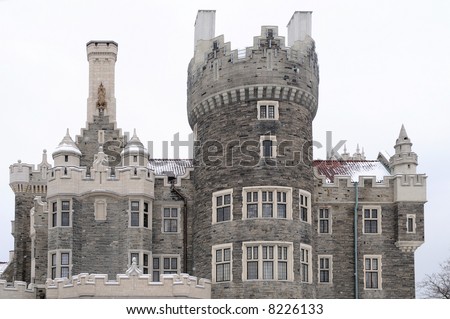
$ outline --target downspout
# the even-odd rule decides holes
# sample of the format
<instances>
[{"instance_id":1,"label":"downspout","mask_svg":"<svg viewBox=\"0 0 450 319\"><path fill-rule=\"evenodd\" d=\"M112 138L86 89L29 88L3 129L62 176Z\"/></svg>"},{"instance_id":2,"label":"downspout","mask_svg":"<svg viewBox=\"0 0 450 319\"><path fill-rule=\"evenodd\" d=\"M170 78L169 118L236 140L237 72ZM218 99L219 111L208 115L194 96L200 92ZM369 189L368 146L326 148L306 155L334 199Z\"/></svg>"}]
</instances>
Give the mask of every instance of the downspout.
<instances>
[{"instance_id":1,"label":"downspout","mask_svg":"<svg viewBox=\"0 0 450 319\"><path fill-rule=\"evenodd\" d=\"M184 257L183 255L184 264L183 262L184 272L187 273L188 271L188 264L187 259L188 255L187 240L187 229L188 231L187 222L187 199L179 190L175 188L174 181L171 181L171 191L175 192L179 197L183 199L184 203L183 212L183 251Z\"/></svg>"},{"instance_id":2,"label":"downspout","mask_svg":"<svg viewBox=\"0 0 450 319\"><path fill-rule=\"evenodd\" d=\"M355 197L354 218L354 281L355 299L359 299L358 277L358 182L354 182L355 190Z\"/></svg>"}]
</instances>

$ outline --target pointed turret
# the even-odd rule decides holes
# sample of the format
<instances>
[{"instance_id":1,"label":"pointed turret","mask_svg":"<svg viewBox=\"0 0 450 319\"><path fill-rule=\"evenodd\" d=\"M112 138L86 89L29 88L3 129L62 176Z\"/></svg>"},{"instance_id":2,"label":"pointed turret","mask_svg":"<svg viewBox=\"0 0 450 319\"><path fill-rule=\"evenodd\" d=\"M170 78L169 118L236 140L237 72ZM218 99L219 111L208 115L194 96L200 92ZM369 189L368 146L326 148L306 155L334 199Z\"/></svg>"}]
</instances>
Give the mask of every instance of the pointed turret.
<instances>
[{"instance_id":1,"label":"pointed turret","mask_svg":"<svg viewBox=\"0 0 450 319\"><path fill-rule=\"evenodd\" d=\"M406 130L403 123L394 148L396 153L390 158L389 163L390 168L393 175L400 174L416 174L416 168L418 164L417 155L416 153L412 152L412 143L410 139L407 134Z\"/></svg>"},{"instance_id":2,"label":"pointed turret","mask_svg":"<svg viewBox=\"0 0 450 319\"><path fill-rule=\"evenodd\" d=\"M42 160L40 164L38 164L38 171L40 171L42 175L42 178L45 179L47 178L47 173L50 168L51 170L51 166L48 162L47 157L47 150L45 149L44 148L42 156Z\"/></svg>"},{"instance_id":3,"label":"pointed turret","mask_svg":"<svg viewBox=\"0 0 450 319\"><path fill-rule=\"evenodd\" d=\"M62 140L56 148L52 155L56 166L80 166L80 159L82 154L77 146L70 136L69 130L68 128L66 134Z\"/></svg>"},{"instance_id":4,"label":"pointed turret","mask_svg":"<svg viewBox=\"0 0 450 319\"><path fill-rule=\"evenodd\" d=\"M148 155L149 155L148 151L138 137L135 128L132 138L128 142L121 154L122 156L123 166L147 166L148 162Z\"/></svg>"}]
</instances>

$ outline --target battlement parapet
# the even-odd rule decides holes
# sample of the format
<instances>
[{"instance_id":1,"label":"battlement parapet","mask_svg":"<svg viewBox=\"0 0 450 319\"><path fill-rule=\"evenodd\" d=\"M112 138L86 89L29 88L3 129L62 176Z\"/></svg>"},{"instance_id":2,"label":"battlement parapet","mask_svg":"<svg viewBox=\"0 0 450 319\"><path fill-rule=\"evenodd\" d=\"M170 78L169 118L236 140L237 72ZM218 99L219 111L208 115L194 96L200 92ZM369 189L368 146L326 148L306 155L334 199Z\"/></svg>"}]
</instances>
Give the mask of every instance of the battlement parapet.
<instances>
[{"instance_id":1,"label":"battlement parapet","mask_svg":"<svg viewBox=\"0 0 450 319\"><path fill-rule=\"evenodd\" d=\"M110 281L107 275L89 274L82 274L75 276L71 279L62 279L48 280L46 284L47 290L47 298L52 299L81 298L183 298L206 299L211 297L211 281L190 276L186 274L161 275L159 282L152 282L152 275L143 275L138 272L126 272L129 274L121 274L116 276L116 280Z\"/></svg>"},{"instance_id":2,"label":"battlement parapet","mask_svg":"<svg viewBox=\"0 0 450 319\"><path fill-rule=\"evenodd\" d=\"M138 194L147 194L153 197L154 189L154 172L148 168L142 167L105 168L105 171L98 171L91 169L76 167L56 167L51 171L48 183L48 191L47 196L50 197L60 193L73 194L82 194L90 192L94 189L105 190L119 195Z\"/></svg>"},{"instance_id":3,"label":"battlement parapet","mask_svg":"<svg viewBox=\"0 0 450 319\"><path fill-rule=\"evenodd\" d=\"M0 280L0 299L36 299L35 287L31 284L27 286L27 283L22 281L8 282L4 280Z\"/></svg>"}]
</instances>

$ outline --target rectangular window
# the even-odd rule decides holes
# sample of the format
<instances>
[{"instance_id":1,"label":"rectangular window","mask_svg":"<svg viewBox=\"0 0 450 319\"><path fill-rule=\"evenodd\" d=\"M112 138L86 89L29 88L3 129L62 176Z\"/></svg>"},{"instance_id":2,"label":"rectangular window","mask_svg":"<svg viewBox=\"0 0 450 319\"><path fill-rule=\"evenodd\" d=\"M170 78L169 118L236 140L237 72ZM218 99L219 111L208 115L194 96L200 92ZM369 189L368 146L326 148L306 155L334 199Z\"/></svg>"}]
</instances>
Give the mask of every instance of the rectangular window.
<instances>
[{"instance_id":1,"label":"rectangular window","mask_svg":"<svg viewBox=\"0 0 450 319\"><path fill-rule=\"evenodd\" d=\"M216 223L228 221L232 220L233 195L232 197L233 189L227 189L220 191L214 192L212 198L212 223Z\"/></svg>"},{"instance_id":2,"label":"rectangular window","mask_svg":"<svg viewBox=\"0 0 450 319\"><path fill-rule=\"evenodd\" d=\"M51 279L60 278L66 278L70 279L71 273L71 252L66 250L60 250L49 252L48 256L49 274L48 274Z\"/></svg>"},{"instance_id":3,"label":"rectangular window","mask_svg":"<svg viewBox=\"0 0 450 319\"><path fill-rule=\"evenodd\" d=\"M367 206L363 207L363 233L368 234L374 234L381 233L381 226L380 228L381 220L381 208L379 207L374 207Z\"/></svg>"},{"instance_id":4,"label":"rectangular window","mask_svg":"<svg viewBox=\"0 0 450 319\"><path fill-rule=\"evenodd\" d=\"M152 273L153 281L157 283L160 279L160 275L163 274L175 274L179 273L179 260L178 262L179 257L177 256L155 256L153 257L152 268Z\"/></svg>"},{"instance_id":5,"label":"rectangular window","mask_svg":"<svg viewBox=\"0 0 450 319\"><path fill-rule=\"evenodd\" d=\"M145 228L149 228L149 203L145 202L144 203L144 210L143 221L143 225Z\"/></svg>"},{"instance_id":6,"label":"rectangular window","mask_svg":"<svg viewBox=\"0 0 450 319\"><path fill-rule=\"evenodd\" d=\"M262 135L264 136L260 136L260 157L263 158L276 158L277 156L277 149L276 136L268 135Z\"/></svg>"},{"instance_id":7,"label":"rectangular window","mask_svg":"<svg viewBox=\"0 0 450 319\"><path fill-rule=\"evenodd\" d=\"M300 196L299 200L300 208L300 220L304 222L310 223L311 221L310 213L311 209L311 200L310 202L311 195L310 193L302 190L300 190Z\"/></svg>"},{"instance_id":8,"label":"rectangular window","mask_svg":"<svg viewBox=\"0 0 450 319\"><path fill-rule=\"evenodd\" d=\"M225 195L216 197L216 206L217 222L227 221L230 220L231 216L230 211L231 213L231 197L230 193Z\"/></svg>"},{"instance_id":9,"label":"rectangular window","mask_svg":"<svg viewBox=\"0 0 450 319\"><path fill-rule=\"evenodd\" d=\"M285 191L278 191L277 194L277 217L280 218L287 218L287 209L286 211L287 205L287 192Z\"/></svg>"},{"instance_id":10,"label":"rectangular window","mask_svg":"<svg viewBox=\"0 0 450 319\"><path fill-rule=\"evenodd\" d=\"M293 276L292 255L292 243L278 243L274 242L250 243L252 242L243 244L245 276L244 280L280 280L278 281L292 280Z\"/></svg>"},{"instance_id":11,"label":"rectangular window","mask_svg":"<svg viewBox=\"0 0 450 319\"><path fill-rule=\"evenodd\" d=\"M269 217L269 218L273 217L273 192L271 191L264 191L260 192L262 193L262 217Z\"/></svg>"},{"instance_id":12,"label":"rectangular window","mask_svg":"<svg viewBox=\"0 0 450 319\"><path fill-rule=\"evenodd\" d=\"M332 257L330 256L320 256L319 254L318 258L319 262L319 283L331 283L332 281Z\"/></svg>"},{"instance_id":13,"label":"rectangular window","mask_svg":"<svg viewBox=\"0 0 450 319\"><path fill-rule=\"evenodd\" d=\"M301 244L300 249L300 260L301 270L300 268L301 276L301 282L307 283L311 283L311 271L312 273L311 265L312 267L311 258L311 246Z\"/></svg>"},{"instance_id":14,"label":"rectangular window","mask_svg":"<svg viewBox=\"0 0 450 319\"><path fill-rule=\"evenodd\" d=\"M365 289L381 289L381 256L364 256L364 266L365 286L364 284Z\"/></svg>"},{"instance_id":15,"label":"rectangular window","mask_svg":"<svg viewBox=\"0 0 450 319\"><path fill-rule=\"evenodd\" d=\"M257 104L258 116L258 120L278 120L279 118L279 113L278 109L280 104L276 101L258 101Z\"/></svg>"},{"instance_id":16,"label":"rectangular window","mask_svg":"<svg viewBox=\"0 0 450 319\"><path fill-rule=\"evenodd\" d=\"M331 233L331 226L330 213L328 208L320 208L319 211L319 233L325 233L323 234Z\"/></svg>"},{"instance_id":17,"label":"rectangular window","mask_svg":"<svg viewBox=\"0 0 450 319\"><path fill-rule=\"evenodd\" d=\"M215 277L215 282L231 282L231 273L232 265L231 267L232 253L231 244L227 244L225 245L213 246L213 281Z\"/></svg>"},{"instance_id":18,"label":"rectangular window","mask_svg":"<svg viewBox=\"0 0 450 319\"><path fill-rule=\"evenodd\" d=\"M144 275L145 274L149 274L149 263L150 253L145 251L134 251L136 252L131 252L129 255L129 261L130 265L135 261L137 265Z\"/></svg>"},{"instance_id":19,"label":"rectangular window","mask_svg":"<svg viewBox=\"0 0 450 319\"><path fill-rule=\"evenodd\" d=\"M244 201L243 206L243 219L262 218L269 218L292 219L292 193L290 188L284 187L275 187L271 188L263 187L243 187L243 197Z\"/></svg>"},{"instance_id":20,"label":"rectangular window","mask_svg":"<svg viewBox=\"0 0 450 319\"><path fill-rule=\"evenodd\" d=\"M172 207L164 207L163 210L163 230L165 233L178 232L178 218L179 214L178 212L178 208Z\"/></svg>"},{"instance_id":21,"label":"rectangular window","mask_svg":"<svg viewBox=\"0 0 450 319\"><path fill-rule=\"evenodd\" d=\"M58 211L57 206L57 202L53 202L52 205L52 227L56 227L57 225L57 213Z\"/></svg>"},{"instance_id":22,"label":"rectangular window","mask_svg":"<svg viewBox=\"0 0 450 319\"><path fill-rule=\"evenodd\" d=\"M407 214L407 222L406 226L407 230L407 233L415 233L416 231L416 224L415 220L416 215L414 214Z\"/></svg>"},{"instance_id":23,"label":"rectangular window","mask_svg":"<svg viewBox=\"0 0 450 319\"><path fill-rule=\"evenodd\" d=\"M61 278L69 278L69 253L61 253Z\"/></svg>"},{"instance_id":24,"label":"rectangular window","mask_svg":"<svg viewBox=\"0 0 450 319\"><path fill-rule=\"evenodd\" d=\"M55 279L56 278L57 256L54 252L52 255L51 253L51 279Z\"/></svg>"},{"instance_id":25,"label":"rectangular window","mask_svg":"<svg viewBox=\"0 0 450 319\"><path fill-rule=\"evenodd\" d=\"M62 201L61 204L61 226L70 226L70 201Z\"/></svg>"},{"instance_id":26,"label":"rectangular window","mask_svg":"<svg viewBox=\"0 0 450 319\"><path fill-rule=\"evenodd\" d=\"M258 218L258 192L247 192L247 218Z\"/></svg>"},{"instance_id":27,"label":"rectangular window","mask_svg":"<svg viewBox=\"0 0 450 319\"><path fill-rule=\"evenodd\" d=\"M135 227L139 227L140 206L140 202L138 201L131 201L130 221L130 226Z\"/></svg>"}]
</instances>

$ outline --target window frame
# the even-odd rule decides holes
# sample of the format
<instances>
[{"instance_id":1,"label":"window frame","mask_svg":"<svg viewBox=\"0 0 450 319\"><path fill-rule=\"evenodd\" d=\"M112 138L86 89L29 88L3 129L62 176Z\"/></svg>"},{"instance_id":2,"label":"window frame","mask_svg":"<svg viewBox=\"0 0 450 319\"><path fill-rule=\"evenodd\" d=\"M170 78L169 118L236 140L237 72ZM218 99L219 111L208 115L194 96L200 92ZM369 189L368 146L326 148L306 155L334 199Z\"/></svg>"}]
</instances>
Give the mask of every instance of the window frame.
<instances>
[{"instance_id":1,"label":"window frame","mask_svg":"<svg viewBox=\"0 0 450 319\"><path fill-rule=\"evenodd\" d=\"M72 227L73 207L73 202L72 198L62 197L64 198L58 198L52 201L50 201L51 205L51 218L48 219L48 229L60 227L63 228L68 228ZM66 202L70 203L68 209L63 210L63 203L67 203ZM64 225L63 225L63 213L66 215L67 219L64 219L69 223Z\"/></svg>"},{"instance_id":2,"label":"window frame","mask_svg":"<svg viewBox=\"0 0 450 319\"><path fill-rule=\"evenodd\" d=\"M275 135L264 135L260 136L260 158L263 159L275 159L277 156L277 139ZM264 141L271 141L271 152L270 156L266 156L265 153L264 149L265 149L264 145Z\"/></svg>"},{"instance_id":3,"label":"window frame","mask_svg":"<svg viewBox=\"0 0 450 319\"><path fill-rule=\"evenodd\" d=\"M366 205L362 207L362 233L366 235L378 235L382 233L382 211L381 206L370 205ZM367 221L371 222L376 221L377 228L377 232L368 232L367 229L366 225L366 221ZM372 217L373 211L374 210L378 211L377 212L377 217L375 218ZM366 217L366 210L369 210L370 217ZM372 228L372 226L369 227Z\"/></svg>"},{"instance_id":4,"label":"window frame","mask_svg":"<svg viewBox=\"0 0 450 319\"><path fill-rule=\"evenodd\" d=\"M332 215L331 208L327 206L328 207L319 207L318 212L318 226L317 230L319 234L332 234ZM327 232L323 232L322 222L326 222L325 221L327 222ZM325 213L325 209L328 216L326 217L322 217L322 212Z\"/></svg>"},{"instance_id":5,"label":"window frame","mask_svg":"<svg viewBox=\"0 0 450 319\"><path fill-rule=\"evenodd\" d=\"M318 255L318 282L320 284L332 284L333 282L333 256L331 255ZM322 281L322 271L327 272L328 272L328 281ZM328 259L328 268L324 267L322 267L321 262L322 259Z\"/></svg>"},{"instance_id":6,"label":"window frame","mask_svg":"<svg viewBox=\"0 0 450 319\"><path fill-rule=\"evenodd\" d=\"M304 244L300 244L300 282L302 283L311 284L312 282L312 248L310 245ZM307 271L307 276L305 279L305 268ZM304 252L306 252L306 259Z\"/></svg>"},{"instance_id":7,"label":"window frame","mask_svg":"<svg viewBox=\"0 0 450 319\"><path fill-rule=\"evenodd\" d=\"M293 242L265 241L256 241L254 242L242 242L242 281L272 281L291 282L294 280L293 253ZM248 263L256 263L257 267L257 278L248 279ZM264 278L264 266L265 262L272 262L272 278ZM286 279L279 279L280 271L280 263L286 263ZM264 258L264 247L273 247L273 255L271 259L270 257ZM254 253L249 260L248 249L250 249L257 252L257 257L254 257ZM279 256L280 248L283 256L285 248L286 250L285 258Z\"/></svg>"},{"instance_id":8,"label":"window frame","mask_svg":"<svg viewBox=\"0 0 450 319\"><path fill-rule=\"evenodd\" d=\"M48 251L48 261L47 276L51 279L62 278L63 269L67 269L67 275L68 273L67 279L71 279L72 275L71 276L72 270L72 251L69 249L58 249L54 250ZM63 255L67 255L67 263L62 264Z\"/></svg>"},{"instance_id":9,"label":"window frame","mask_svg":"<svg viewBox=\"0 0 450 319\"><path fill-rule=\"evenodd\" d=\"M152 201L150 200L139 198L129 198L128 209L128 228L136 228L151 229L152 225L152 217L151 213L152 209ZM139 205L138 210L133 210L133 203L138 201ZM135 221L133 214L135 217L137 213L138 224L136 225L132 222ZM145 219L144 215L147 215L147 228L144 224ZM148 211L144 211L146 206Z\"/></svg>"},{"instance_id":10,"label":"window frame","mask_svg":"<svg viewBox=\"0 0 450 319\"><path fill-rule=\"evenodd\" d=\"M411 234L415 234L416 232L417 225L416 222L416 214L407 214L406 217L406 233ZM410 226L410 219L411 221L411 229Z\"/></svg>"},{"instance_id":11,"label":"window frame","mask_svg":"<svg viewBox=\"0 0 450 319\"><path fill-rule=\"evenodd\" d=\"M226 189L214 192L213 191L212 198L212 224L216 224L220 223L229 222L233 220L233 190L232 188L230 189ZM230 219L221 221L218 221L217 218L218 213L217 210L221 208L227 207L229 206L230 208ZM225 206L224 201L226 195L230 195L230 204ZM222 205L218 206L217 201L218 197L223 197L222 201Z\"/></svg>"},{"instance_id":12,"label":"window frame","mask_svg":"<svg viewBox=\"0 0 450 319\"><path fill-rule=\"evenodd\" d=\"M283 186L252 186L248 187L243 187L242 192L242 219L245 220L272 219L288 220L292 220L292 188ZM272 203L272 217L263 216L263 211L264 203L269 204L267 203ZM248 217L249 210L247 205L257 205L257 217ZM272 192L272 201L267 200L263 201L263 192ZM279 205L285 205L285 213L286 217L279 217ZM284 195L281 195L281 201L279 201L278 193L286 193L286 201L283 201ZM251 193L251 201L248 201L248 194ZM256 199L258 200L254 201L254 193L257 193ZM268 193L266 197L269 197Z\"/></svg>"},{"instance_id":13,"label":"window frame","mask_svg":"<svg viewBox=\"0 0 450 319\"><path fill-rule=\"evenodd\" d=\"M128 268L130 268L132 264L132 260L135 255L137 255L137 260L136 264L145 276L146 275L150 274L151 267L150 266L150 262L152 259L152 253L151 251L143 250L129 250L128 255ZM147 262L145 262L146 257L147 258Z\"/></svg>"},{"instance_id":14,"label":"window frame","mask_svg":"<svg viewBox=\"0 0 450 319\"><path fill-rule=\"evenodd\" d=\"M151 257L151 267L152 281L155 282L160 282L160 276L166 274L180 274L180 267L181 262L180 255L176 254L156 254ZM170 267L169 268L165 268L165 259L169 259L169 263ZM172 265L173 259L176 259L177 267L173 269ZM155 268L155 262L156 258L158 261L158 268ZM154 276L156 272L158 272L158 276Z\"/></svg>"},{"instance_id":15,"label":"window frame","mask_svg":"<svg viewBox=\"0 0 450 319\"><path fill-rule=\"evenodd\" d=\"M311 224L311 204L312 200L311 193L307 191L300 189L299 192L299 220L302 222L306 223ZM306 209L306 220L304 220L303 215L303 209ZM302 202L302 198L306 198L306 202L304 199Z\"/></svg>"},{"instance_id":16,"label":"window frame","mask_svg":"<svg viewBox=\"0 0 450 319\"><path fill-rule=\"evenodd\" d=\"M279 101L263 100L261 101L257 101L257 118L258 120L267 121L279 120ZM274 110L273 115L273 117L269 117L269 106L273 106ZM262 107L265 107L265 115L263 118L261 111Z\"/></svg>"},{"instance_id":17,"label":"window frame","mask_svg":"<svg viewBox=\"0 0 450 319\"><path fill-rule=\"evenodd\" d=\"M233 281L233 244L231 243L226 243L228 244L224 244L216 245L212 246L212 282L215 283L221 284L222 283L228 283ZM217 266L223 265L227 265L225 264L229 264L228 273L229 280L217 280ZM225 253L223 252L226 250L230 250L229 255L230 253L230 259L228 260L224 260ZM217 261L217 253L218 251L222 251L222 259L221 261ZM224 273L225 275L225 271L224 269Z\"/></svg>"},{"instance_id":18,"label":"window frame","mask_svg":"<svg viewBox=\"0 0 450 319\"><path fill-rule=\"evenodd\" d=\"M161 208L161 217L162 223L161 228L161 232L165 234L179 234L180 232L180 222L181 206L177 205L163 205ZM170 221L170 225L174 220L176 223L176 231L166 231L166 221ZM170 216L168 217L165 216L165 210L168 209L169 211ZM176 217L172 217L172 210L176 209Z\"/></svg>"},{"instance_id":19,"label":"window frame","mask_svg":"<svg viewBox=\"0 0 450 319\"><path fill-rule=\"evenodd\" d=\"M364 284L364 290L382 290L382 256L380 255L364 255L363 258L363 262ZM368 280L367 276L370 272L370 274L376 273L377 275L377 287L368 287ZM373 260L377 260L377 269L373 271ZM372 269L367 269L367 262L368 258L370 261L370 268Z\"/></svg>"}]
</instances>

